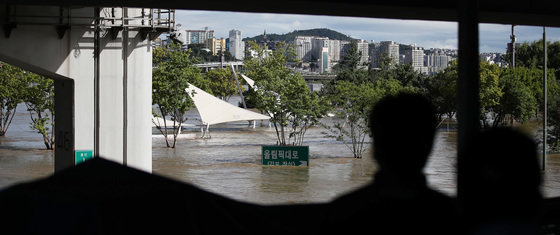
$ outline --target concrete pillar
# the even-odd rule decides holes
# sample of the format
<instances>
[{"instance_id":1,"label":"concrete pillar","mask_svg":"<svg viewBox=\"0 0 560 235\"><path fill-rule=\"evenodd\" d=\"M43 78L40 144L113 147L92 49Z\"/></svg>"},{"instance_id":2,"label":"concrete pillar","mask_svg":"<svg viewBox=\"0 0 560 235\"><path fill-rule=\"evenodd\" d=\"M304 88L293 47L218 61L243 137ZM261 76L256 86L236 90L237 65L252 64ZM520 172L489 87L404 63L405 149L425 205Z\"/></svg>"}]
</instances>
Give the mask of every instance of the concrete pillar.
<instances>
[{"instance_id":1,"label":"concrete pillar","mask_svg":"<svg viewBox=\"0 0 560 235\"><path fill-rule=\"evenodd\" d=\"M55 87L55 154L55 172L71 167L75 165L75 135L76 137L74 122L74 90L74 80L68 79L54 79Z\"/></svg>"},{"instance_id":2,"label":"concrete pillar","mask_svg":"<svg viewBox=\"0 0 560 235\"><path fill-rule=\"evenodd\" d=\"M55 123L56 131L56 140L68 140L66 146L63 141L60 147L55 144L55 171L60 170L72 165L74 150L88 150L97 152L102 157L146 171L151 172L151 81L152 53L149 39L141 39L137 27L118 32L116 39L106 28L100 31L101 39L96 41L94 27L72 26L61 36L53 25L27 25L21 24L12 30L9 36L0 35L0 59L33 72L55 79L56 113ZM66 8L72 17L70 24L88 24L93 26L95 13L95 8ZM18 6L17 14L42 16L59 14L60 7ZM4 25L6 18L5 4L0 6L0 24ZM141 16L141 9L128 9L128 17ZM96 67L95 50L99 47L99 68ZM123 12L117 9L116 15L121 17Z\"/></svg>"}]
</instances>

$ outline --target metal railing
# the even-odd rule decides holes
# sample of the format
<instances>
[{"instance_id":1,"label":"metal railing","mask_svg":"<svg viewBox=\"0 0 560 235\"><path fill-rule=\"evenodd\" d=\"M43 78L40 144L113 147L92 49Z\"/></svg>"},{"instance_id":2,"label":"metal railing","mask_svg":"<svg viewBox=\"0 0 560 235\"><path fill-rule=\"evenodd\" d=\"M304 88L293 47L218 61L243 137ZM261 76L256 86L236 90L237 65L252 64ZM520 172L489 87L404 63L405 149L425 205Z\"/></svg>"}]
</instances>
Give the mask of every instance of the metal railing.
<instances>
[{"instance_id":1,"label":"metal railing","mask_svg":"<svg viewBox=\"0 0 560 235\"><path fill-rule=\"evenodd\" d=\"M175 28L175 9L169 9L138 8L141 12L132 16L128 15L128 8L118 7L114 7L102 8L98 18L93 14L72 15L73 11L71 7L46 7L42 10L40 6L8 5L5 10L6 12L3 27L5 36L9 37L12 31L19 25L55 26L58 34L62 39L67 29L74 27L88 27L98 29L122 30L124 28L141 30L146 33L159 34L166 32L172 32ZM152 34L149 38L155 38Z\"/></svg>"}]
</instances>

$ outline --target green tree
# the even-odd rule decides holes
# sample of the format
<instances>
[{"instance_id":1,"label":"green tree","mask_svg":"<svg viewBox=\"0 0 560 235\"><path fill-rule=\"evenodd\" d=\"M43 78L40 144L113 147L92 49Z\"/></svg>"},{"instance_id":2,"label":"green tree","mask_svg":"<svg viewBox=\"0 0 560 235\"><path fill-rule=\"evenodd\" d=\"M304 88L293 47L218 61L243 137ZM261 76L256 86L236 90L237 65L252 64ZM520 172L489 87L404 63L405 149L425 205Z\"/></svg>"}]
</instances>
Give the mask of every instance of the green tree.
<instances>
[{"instance_id":1,"label":"green tree","mask_svg":"<svg viewBox=\"0 0 560 235\"><path fill-rule=\"evenodd\" d=\"M316 93L310 91L305 82L301 74L294 72L286 66L287 62L295 58L295 52L292 45L281 43L276 44L276 50L270 52L265 50L254 42L250 42L250 49L256 52L257 55L253 57L246 57L244 65L247 75L255 80L256 92L248 93L249 97L255 104L256 108L266 113L271 117L270 121L274 125L279 145L301 145L306 132L309 127L318 123L320 118L324 116L326 112L326 107Z\"/></svg>"},{"instance_id":2,"label":"green tree","mask_svg":"<svg viewBox=\"0 0 560 235\"><path fill-rule=\"evenodd\" d=\"M369 77L368 70L358 67L360 62L361 54L358 50L356 42L352 42L349 48L344 55L340 63L334 66L333 70L336 74L336 78L324 82L322 91L323 95L328 94L335 92L335 85L340 81L345 81L350 82L355 84L364 83L368 81Z\"/></svg>"},{"instance_id":3,"label":"green tree","mask_svg":"<svg viewBox=\"0 0 560 235\"><path fill-rule=\"evenodd\" d=\"M528 121L530 116L533 115L537 107L537 102L535 97L530 88L526 83L527 79L522 69L518 68L513 70L508 68L500 77L500 84L503 94L500 98L499 104L493 108L494 116L494 121L493 126L498 126L502 125L513 124L513 121L524 122Z\"/></svg>"},{"instance_id":4,"label":"green tree","mask_svg":"<svg viewBox=\"0 0 560 235\"><path fill-rule=\"evenodd\" d=\"M420 72L415 70L410 63L403 63L401 64L396 64L393 68L389 70L390 77L399 81L403 87L407 87L412 88L417 92L425 93L427 89L427 83L428 77Z\"/></svg>"},{"instance_id":5,"label":"green tree","mask_svg":"<svg viewBox=\"0 0 560 235\"><path fill-rule=\"evenodd\" d=\"M31 128L41 134L46 148L50 150L54 149L54 143L55 139L54 132L54 117L55 113L54 106L54 84L53 80L30 72L25 72L24 76L26 83L25 96L24 100L31 119Z\"/></svg>"},{"instance_id":6,"label":"green tree","mask_svg":"<svg viewBox=\"0 0 560 235\"><path fill-rule=\"evenodd\" d=\"M17 105L23 101L23 97L24 93L22 91L24 90L23 71L19 68L3 62L0 62L0 136L4 136L6 133L12 121L17 109Z\"/></svg>"},{"instance_id":7,"label":"green tree","mask_svg":"<svg viewBox=\"0 0 560 235\"><path fill-rule=\"evenodd\" d=\"M347 49L341 62L334 66L333 69L339 73L345 71L350 73L355 72L360 64L361 56L361 51L358 50L357 41L353 41L349 44L349 48Z\"/></svg>"},{"instance_id":8,"label":"green tree","mask_svg":"<svg viewBox=\"0 0 560 235\"><path fill-rule=\"evenodd\" d=\"M154 66L152 78L152 104L158 108L153 112L154 116L164 118L163 125L154 121L156 127L165 138L167 147L175 148L178 134L180 134L181 128L181 124L187 120L186 113L189 109L193 108L194 104L186 89L190 83L204 90L209 90L208 82L203 79L201 72L195 65L195 61L191 60L190 51L185 52L180 50L180 45L174 43L169 49L165 48L158 48L153 51L153 60ZM173 123L167 123L167 117L169 117ZM172 137L172 144L168 138L170 134ZM169 133L170 128L172 132Z\"/></svg>"},{"instance_id":9,"label":"green tree","mask_svg":"<svg viewBox=\"0 0 560 235\"><path fill-rule=\"evenodd\" d=\"M204 76L207 81L209 81L210 90L214 96L219 97L223 100L228 101L231 96L237 93L237 85L232 72L230 68L221 68L212 70L206 72Z\"/></svg>"},{"instance_id":10,"label":"green tree","mask_svg":"<svg viewBox=\"0 0 560 235\"><path fill-rule=\"evenodd\" d=\"M548 102L548 116L547 141L549 145L550 151L560 152L560 95L557 93L549 97Z\"/></svg>"},{"instance_id":11,"label":"green tree","mask_svg":"<svg viewBox=\"0 0 560 235\"><path fill-rule=\"evenodd\" d=\"M328 132L326 134L330 137L336 138L338 141L342 141L350 150L355 158L361 158L367 147L364 143L369 133L368 116L374 103L380 98L380 89L376 89L373 83L356 84L348 81L338 81L334 86L334 91L328 95L328 99L335 107L334 112L335 116L332 121L332 124L324 122L324 125Z\"/></svg>"},{"instance_id":12,"label":"green tree","mask_svg":"<svg viewBox=\"0 0 560 235\"><path fill-rule=\"evenodd\" d=\"M480 81L479 86L480 112L480 120L483 127L488 127L493 123L490 123L491 119L496 119L492 116L495 114L495 110L500 104L500 100L503 94L502 89L499 82L501 70L498 66L489 64L485 62L481 62L479 66Z\"/></svg>"},{"instance_id":13,"label":"green tree","mask_svg":"<svg viewBox=\"0 0 560 235\"><path fill-rule=\"evenodd\" d=\"M326 134L339 140L344 142L352 152L355 158L361 158L367 146L364 145L366 138L369 133L368 120L368 115L373 104L382 97L386 95L392 95L404 90L414 92L415 88L411 86L403 88L401 80L394 79L407 72L395 71L403 67L387 67L387 70L372 70L358 69L359 55L356 48L351 48L345 56L342 64L336 69L337 75L333 80L327 82L323 89L323 94L334 108L335 117L333 118L332 123L322 123L328 131Z\"/></svg>"},{"instance_id":14,"label":"green tree","mask_svg":"<svg viewBox=\"0 0 560 235\"><path fill-rule=\"evenodd\" d=\"M542 39L536 41L530 42L524 42L516 47L516 66L530 68L534 67L539 68L543 68L543 43ZM548 68L555 69L556 73L556 77L560 76L560 41L555 41L553 42L547 41L547 63ZM511 53L508 53L504 56L505 60L511 64Z\"/></svg>"},{"instance_id":15,"label":"green tree","mask_svg":"<svg viewBox=\"0 0 560 235\"><path fill-rule=\"evenodd\" d=\"M457 88L456 84L458 76L457 69L458 64L456 62L452 62L451 65L440 72L427 81L427 96L431 99L436 109L437 114L440 121L445 114L448 118L452 118L455 114L457 109L456 105L457 95Z\"/></svg>"}]
</instances>

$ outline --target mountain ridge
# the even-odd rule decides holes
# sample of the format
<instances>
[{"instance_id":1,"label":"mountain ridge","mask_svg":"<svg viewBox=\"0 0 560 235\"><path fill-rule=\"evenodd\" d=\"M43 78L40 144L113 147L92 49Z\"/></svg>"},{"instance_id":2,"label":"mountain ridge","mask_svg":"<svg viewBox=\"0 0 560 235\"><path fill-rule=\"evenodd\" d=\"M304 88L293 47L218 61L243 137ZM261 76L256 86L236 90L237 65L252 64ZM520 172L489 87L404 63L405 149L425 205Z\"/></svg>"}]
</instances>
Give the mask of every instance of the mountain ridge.
<instances>
[{"instance_id":1,"label":"mountain ridge","mask_svg":"<svg viewBox=\"0 0 560 235\"><path fill-rule=\"evenodd\" d=\"M329 39L338 40L345 40L350 41L355 39L334 30L329 29L325 28L314 28L316 29L299 30L295 30L291 32L284 34L266 34L267 40L270 41L286 41L284 42L292 41L298 36L305 36L328 37ZM243 41L255 41L259 42L264 40L264 33L253 37L248 37L243 39Z\"/></svg>"}]
</instances>

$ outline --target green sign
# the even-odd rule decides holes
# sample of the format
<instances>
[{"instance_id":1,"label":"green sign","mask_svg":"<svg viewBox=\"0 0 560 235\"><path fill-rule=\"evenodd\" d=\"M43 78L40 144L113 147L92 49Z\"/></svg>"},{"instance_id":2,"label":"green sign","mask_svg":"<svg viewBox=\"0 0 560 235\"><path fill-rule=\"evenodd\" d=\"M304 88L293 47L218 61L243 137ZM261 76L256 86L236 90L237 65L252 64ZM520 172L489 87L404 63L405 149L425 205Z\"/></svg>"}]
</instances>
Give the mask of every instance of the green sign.
<instances>
[{"instance_id":1,"label":"green sign","mask_svg":"<svg viewBox=\"0 0 560 235\"><path fill-rule=\"evenodd\" d=\"M309 146L262 146L262 164L272 166L309 166Z\"/></svg>"},{"instance_id":2,"label":"green sign","mask_svg":"<svg viewBox=\"0 0 560 235\"><path fill-rule=\"evenodd\" d=\"M75 153L75 165L77 165L93 158L93 151L91 150L76 150Z\"/></svg>"}]
</instances>

